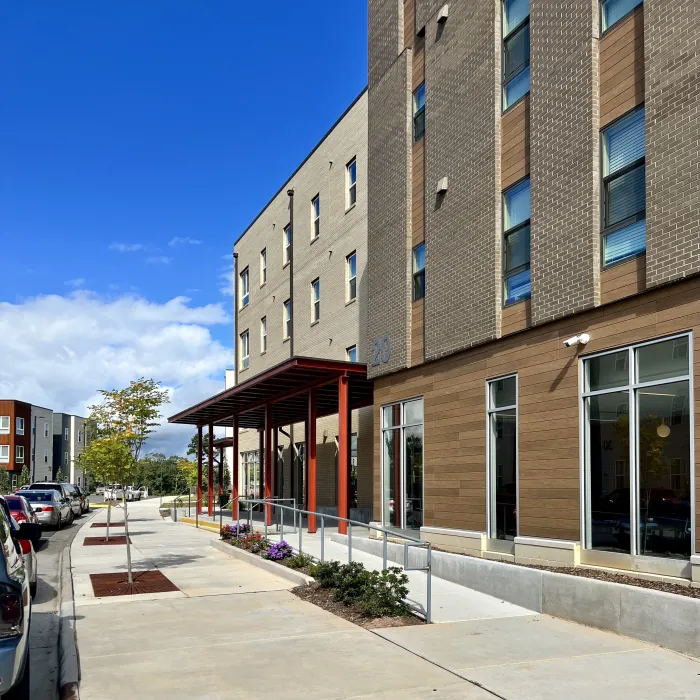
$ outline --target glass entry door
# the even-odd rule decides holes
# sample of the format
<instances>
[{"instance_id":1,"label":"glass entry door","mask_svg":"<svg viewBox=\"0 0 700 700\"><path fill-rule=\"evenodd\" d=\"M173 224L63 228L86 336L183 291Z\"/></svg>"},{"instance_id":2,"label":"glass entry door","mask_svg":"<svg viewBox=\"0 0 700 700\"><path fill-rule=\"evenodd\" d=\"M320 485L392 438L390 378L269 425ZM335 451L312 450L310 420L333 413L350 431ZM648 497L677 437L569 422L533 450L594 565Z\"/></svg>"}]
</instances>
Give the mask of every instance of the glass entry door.
<instances>
[{"instance_id":1,"label":"glass entry door","mask_svg":"<svg viewBox=\"0 0 700 700\"><path fill-rule=\"evenodd\" d=\"M423 524L423 398L382 407L382 521L384 525L405 529L419 529Z\"/></svg>"}]
</instances>

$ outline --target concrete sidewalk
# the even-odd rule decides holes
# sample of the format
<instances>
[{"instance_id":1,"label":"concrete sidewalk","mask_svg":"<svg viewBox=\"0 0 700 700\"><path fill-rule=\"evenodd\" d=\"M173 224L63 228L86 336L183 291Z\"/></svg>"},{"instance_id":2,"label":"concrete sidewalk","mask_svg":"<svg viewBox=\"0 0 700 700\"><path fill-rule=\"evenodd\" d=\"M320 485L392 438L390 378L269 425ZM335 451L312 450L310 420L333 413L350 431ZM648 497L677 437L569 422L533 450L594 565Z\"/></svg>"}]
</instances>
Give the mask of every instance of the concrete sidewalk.
<instances>
[{"instance_id":1,"label":"concrete sidewalk","mask_svg":"<svg viewBox=\"0 0 700 700\"><path fill-rule=\"evenodd\" d=\"M82 528L72 547L76 598L77 629L82 672L81 697L85 700L139 699L296 698L386 700L396 698L431 698L489 700L495 698L544 700L589 698L651 700L700 697L700 662L646 644L518 609L505 615L488 595L479 620L474 609L465 621L434 625L367 631L297 598L289 592L290 582L208 547L213 533L159 519L157 500L129 505L130 516L144 521L131 523L134 569L159 568L181 590L171 593L95 599L88 574L125 570L125 546L82 546L83 538L98 533L97 529ZM106 512L100 512L95 519L106 521Z\"/></svg>"}]
</instances>

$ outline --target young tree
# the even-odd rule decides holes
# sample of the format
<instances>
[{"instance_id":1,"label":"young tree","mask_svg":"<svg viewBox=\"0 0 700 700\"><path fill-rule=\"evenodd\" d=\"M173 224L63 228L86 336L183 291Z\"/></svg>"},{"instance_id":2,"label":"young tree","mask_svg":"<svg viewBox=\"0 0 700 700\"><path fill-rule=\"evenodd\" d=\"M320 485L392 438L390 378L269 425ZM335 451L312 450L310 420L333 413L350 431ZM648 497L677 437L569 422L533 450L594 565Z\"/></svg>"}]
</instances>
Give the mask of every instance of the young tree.
<instances>
[{"instance_id":1,"label":"young tree","mask_svg":"<svg viewBox=\"0 0 700 700\"><path fill-rule=\"evenodd\" d=\"M8 473L5 469L0 468L0 493L5 494L9 493L10 489L10 481Z\"/></svg>"},{"instance_id":2,"label":"young tree","mask_svg":"<svg viewBox=\"0 0 700 700\"><path fill-rule=\"evenodd\" d=\"M59 468L56 475L56 482L61 483L65 482L66 478L63 473L61 469Z\"/></svg>"},{"instance_id":3,"label":"young tree","mask_svg":"<svg viewBox=\"0 0 700 700\"><path fill-rule=\"evenodd\" d=\"M18 486L19 487L31 484L31 476L29 468L26 464L22 469L20 474Z\"/></svg>"},{"instance_id":4,"label":"young tree","mask_svg":"<svg viewBox=\"0 0 700 700\"><path fill-rule=\"evenodd\" d=\"M159 424L161 406L169 401L168 392L160 388L160 383L152 379L142 378L131 382L127 388L112 390L99 390L103 398L103 403L91 406L89 419L93 427L95 439L109 439L113 441L112 445L121 444L119 459L125 458L127 450L130 457L130 468L127 472L127 477L118 481L125 486L136 470L143 447L150 435L154 433ZM124 492L123 501L127 555L128 583L132 585L131 557L129 541L127 500Z\"/></svg>"}]
</instances>

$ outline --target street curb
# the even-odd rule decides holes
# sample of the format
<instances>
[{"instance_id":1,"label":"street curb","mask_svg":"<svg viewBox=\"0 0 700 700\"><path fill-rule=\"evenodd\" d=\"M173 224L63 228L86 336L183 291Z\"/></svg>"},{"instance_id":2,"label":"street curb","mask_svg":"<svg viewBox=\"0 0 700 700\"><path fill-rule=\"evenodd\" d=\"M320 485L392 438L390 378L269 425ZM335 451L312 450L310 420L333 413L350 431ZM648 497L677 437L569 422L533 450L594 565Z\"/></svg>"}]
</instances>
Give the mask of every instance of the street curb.
<instances>
[{"instance_id":1,"label":"street curb","mask_svg":"<svg viewBox=\"0 0 700 700\"><path fill-rule=\"evenodd\" d=\"M232 557L246 562L265 570L300 586L310 585L316 581L313 578L283 565L263 558L259 556L225 543L218 539L214 539L209 543L212 547Z\"/></svg>"},{"instance_id":2,"label":"street curb","mask_svg":"<svg viewBox=\"0 0 700 700\"><path fill-rule=\"evenodd\" d=\"M70 544L61 551L60 562L59 604L59 695L62 700L79 700L80 667L75 624L75 607L70 555Z\"/></svg>"}]
</instances>

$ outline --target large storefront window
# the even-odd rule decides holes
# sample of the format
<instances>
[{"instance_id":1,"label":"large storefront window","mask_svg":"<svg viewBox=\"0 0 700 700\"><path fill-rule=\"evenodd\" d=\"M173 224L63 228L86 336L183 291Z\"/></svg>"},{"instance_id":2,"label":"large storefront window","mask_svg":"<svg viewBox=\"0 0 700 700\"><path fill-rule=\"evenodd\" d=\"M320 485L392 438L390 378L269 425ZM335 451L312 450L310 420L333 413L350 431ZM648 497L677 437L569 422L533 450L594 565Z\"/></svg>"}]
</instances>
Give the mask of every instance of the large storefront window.
<instances>
[{"instance_id":1,"label":"large storefront window","mask_svg":"<svg viewBox=\"0 0 700 700\"><path fill-rule=\"evenodd\" d=\"M586 456L586 548L672 558L688 558L691 553L691 431L690 336L685 335L591 357L584 362L585 391L584 395Z\"/></svg>"},{"instance_id":2,"label":"large storefront window","mask_svg":"<svg viewBox=\"0 0 700 700\"><path fill-rule=\"evenodd\" d=\"M253 499L257 499L259 494L260 476L259 450L241 452L241 463L243 471L243 482L244 488L243 493L247 497Z\"/></svg>"},{"instance_id":3,"label":"large storefront window","mask_svg":"<svg viewBox=\"0 0 700 700\"><path fill-rule=\"evenodd\" d=\"M489 406L488 410L489 432L488 438L489 470L489 537L497 539L513 540L517 534L517 376L510 376L488 382Z\"/></svg>"},{"instance_id":4,"label":"large storefront window","mask_svg":"<svg viewBox=\"0 0 700 700\"><path fill-rule=\"evenodd\" d=\"M383 524L402 528L419 529L423 523L423 398L382 407L382 486L383 490L382 509Z\"/></svg>"}]
</instances>

